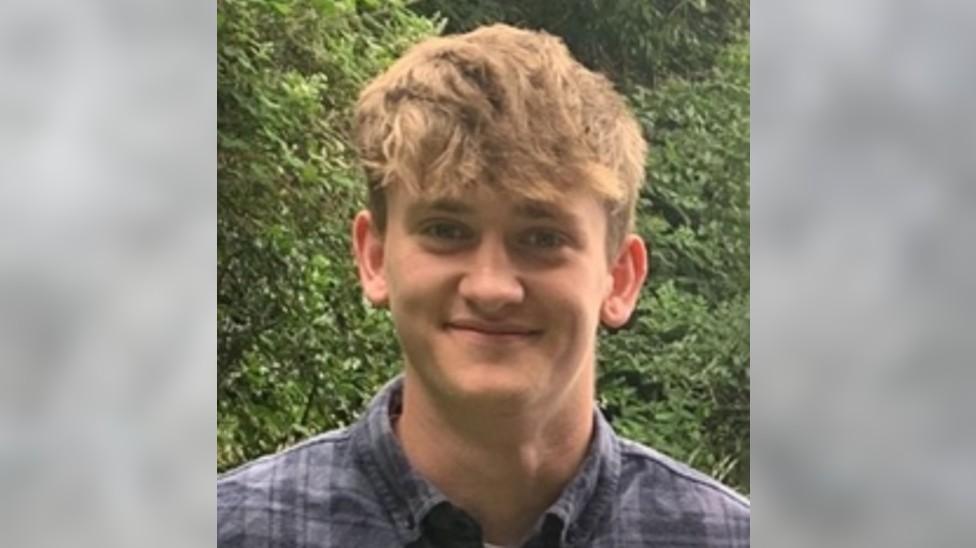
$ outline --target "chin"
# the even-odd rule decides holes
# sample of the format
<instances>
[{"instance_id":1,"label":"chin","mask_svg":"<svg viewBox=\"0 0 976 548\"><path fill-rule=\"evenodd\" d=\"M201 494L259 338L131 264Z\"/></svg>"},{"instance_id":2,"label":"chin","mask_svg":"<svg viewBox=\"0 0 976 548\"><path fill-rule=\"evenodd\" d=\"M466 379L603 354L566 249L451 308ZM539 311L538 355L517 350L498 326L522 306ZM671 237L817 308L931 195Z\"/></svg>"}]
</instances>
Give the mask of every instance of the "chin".
<instances>
[{"instance_id":1,"label":"chin","mask_svg":"<svg viewBox=\"0 0 976 548\"><path fill-rule=\"evenodd\" d=\"M469 360L465 362L447 362L464 365L448 370L440 369L442 385L452 396L462 400L487 402L502 401L510 403L525 402L538 398L547 387L545 382L537 376L538 369L534 367L531 360L524 360L517 364L502 364L492 361L484 362Z\"/></svg>"}]
</instances>

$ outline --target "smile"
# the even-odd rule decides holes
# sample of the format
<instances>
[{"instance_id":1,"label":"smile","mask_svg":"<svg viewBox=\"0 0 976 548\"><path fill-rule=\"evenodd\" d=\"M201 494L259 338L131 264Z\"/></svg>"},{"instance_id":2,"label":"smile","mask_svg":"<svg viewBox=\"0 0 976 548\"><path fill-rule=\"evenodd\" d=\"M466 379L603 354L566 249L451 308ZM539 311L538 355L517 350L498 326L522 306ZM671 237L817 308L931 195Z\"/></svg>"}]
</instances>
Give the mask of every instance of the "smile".
<instances>
[{"instance_id":1,"label":"smile","mask_svg":"<svg viewBox=\"0 0 976 548\"><path fill-rule=\"evenodd\" d=\"M491 324L468 322L451 322L446 324L447 331L475 342L502 344L510 342L525 341L533 339L542 333L542 330L522 326L501 324Z\"/></svg>"}]
</instances>

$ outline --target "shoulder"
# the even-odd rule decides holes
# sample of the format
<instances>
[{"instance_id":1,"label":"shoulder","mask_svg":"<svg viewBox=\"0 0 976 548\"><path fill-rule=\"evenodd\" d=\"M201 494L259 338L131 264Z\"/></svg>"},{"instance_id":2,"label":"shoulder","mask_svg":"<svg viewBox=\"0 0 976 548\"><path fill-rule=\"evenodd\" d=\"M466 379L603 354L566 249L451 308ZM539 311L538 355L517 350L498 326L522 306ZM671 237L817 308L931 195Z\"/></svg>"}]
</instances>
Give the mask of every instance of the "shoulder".
<instances>
[{"instance_id":1,"label":"shoulder","mask_svg":"<svg viewBox=\"0 0 976 548\"><path fill-rule=\"evenodd\" d=\"M366 478L356 464L349 429L340 429L316 436L273 455L265 456L217 476L218 546L275 545L303 546L302 537L321 537L327 530L332 537L337 526L368 527L371 516L380 516L379 506Z\"/></svg>"},{"instance_id":2,"label":"shoulder","mask_svg":"<svg viewBox=\"0 0 976 548\"><path fill-rule=\"evenodd\" d=\"M690 544L697 546L727 546L744 547L749 545L750 503L747 498L712 478L651 448L630 440L620 439L621 465L619 487L621 519L634 523L635 528L643 531L644 539L648 534L661 535L658 541L664 544L683 538L687 540L698 539Z\"/></svg>"},{"instance_id":3,"label":"shoulder","mask_svg":"<svg viewBox=\"0 0 976 548\"><path fill-rule=\"evenodd\" d=\"M704 474L653 449L631 440L620 439L622 469L621 474L621 481L632 487L641 488L653 487L655 491L680 503L696 502L702 505L702 510L706 511L710 508L722 509L735 514L749 515L750 503L748 499L731 488Z\"/></svg>"},{"instance_id":4,"label":"shoulder","mask_svg":"<svg viewBox=\"0 0 976 548\"><path fill-rule=\"evenodd\" d=\"M228 505L235 506L244 503L244 497L261 493L270 493L276 489L303 489L314 483L316 476L322 473L323 463L327 468L342 467L346 459L350 459L349 448L349 433L345 428L322 434L304 441L275 454L261 457L217 476L218 505Z\"/></svg>"}]
</instances>

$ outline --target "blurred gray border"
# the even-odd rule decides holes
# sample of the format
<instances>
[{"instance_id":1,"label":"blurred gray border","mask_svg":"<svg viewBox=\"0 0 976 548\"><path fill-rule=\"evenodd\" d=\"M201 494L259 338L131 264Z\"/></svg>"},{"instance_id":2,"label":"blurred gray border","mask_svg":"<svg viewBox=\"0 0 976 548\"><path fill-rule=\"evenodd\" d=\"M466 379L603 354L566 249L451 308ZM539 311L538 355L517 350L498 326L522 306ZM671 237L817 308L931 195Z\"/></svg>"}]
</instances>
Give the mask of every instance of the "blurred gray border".
<instances>
[{"instance_id":1,"label":"blurred gray border","mask_svg":"<svg viewBox=\"0 0 976 548\"><path fill-rule=\"evenodd\" d=\"M976 336L973 319L976 290L973 205L976 181L976 3L959 1L849 1L788 2L765 0L752 3L752 432L753 537L756 546L972 546L976 531L976 422L972 419L976 382Z\"/></svg>"},{"instance_id":2,"label":"blurred gray border","mask_svg":"<svg viewBox=\"0 0 976 548\"><path fill-rule=\"evenodd\" d=\"M121 1L8 0L0 3L0 547L64 546L93 547L210 546L214 542L216 218L216 3L182 0L143 2Z\"/></svg>"}]
</instances>

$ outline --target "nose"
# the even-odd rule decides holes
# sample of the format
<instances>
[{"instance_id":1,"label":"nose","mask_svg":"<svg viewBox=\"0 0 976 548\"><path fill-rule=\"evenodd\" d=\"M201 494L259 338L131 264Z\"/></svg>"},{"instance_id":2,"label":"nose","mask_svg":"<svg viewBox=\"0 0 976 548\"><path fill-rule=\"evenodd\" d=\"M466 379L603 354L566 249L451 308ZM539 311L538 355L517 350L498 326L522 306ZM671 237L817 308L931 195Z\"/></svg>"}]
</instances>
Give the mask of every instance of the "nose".
<instances>
[{"instance_id":1,"label":"nose","mask_svg":"<svg viewBox=\"0 0 976 548\"><path fill-rule=\"evenodd\" d=\"M488 315L502 311L508 305L520 303L524 297L524 288L515 264L512 261L504 242L499 239L484 237L471 255L471 261L459 285L459 294L475 311Z\"/></svg>"}]
</instances>

